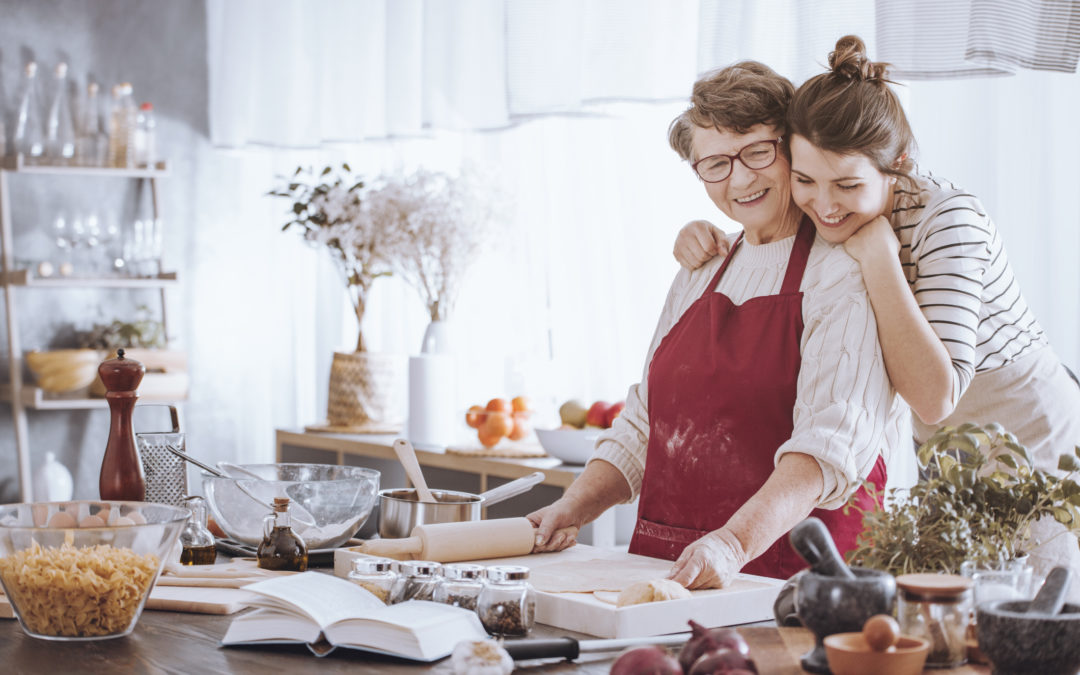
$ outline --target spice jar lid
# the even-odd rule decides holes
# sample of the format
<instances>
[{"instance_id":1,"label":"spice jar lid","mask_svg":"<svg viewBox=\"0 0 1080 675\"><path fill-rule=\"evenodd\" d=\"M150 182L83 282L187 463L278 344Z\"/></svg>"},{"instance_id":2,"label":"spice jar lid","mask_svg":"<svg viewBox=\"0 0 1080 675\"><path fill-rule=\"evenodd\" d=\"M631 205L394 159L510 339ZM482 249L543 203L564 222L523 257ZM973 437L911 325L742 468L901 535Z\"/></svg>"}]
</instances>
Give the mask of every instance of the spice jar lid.
<instances>
[{"instance_id":1,"label":"spice jar lid","mask_svg":"<svg viewBox=\"0 0 1080 675\"><path fill-rule=\"evenodd\" d=\"M906 592L921 596L958 596L969 590L973 584L972 578L951 574L937 574L921 573L919 574L907 574L896 577L897 586Z\"/></svg>"},{"instance_id":2,"label":"spice jar lid","mask_svg":"<svg viewBox=\"0 0 1080 675\"><path fill-rule=\"evenodd\" d=\"M415 561L404 561L399 563L400 572L404 575L409 576L433 576L441 574L442 570L442 564L437 562L429 561Z\"/></svg>"},{"instance_id":3,"label":"spice jar lid","mask_svg":"<svg viewBox=\"0 0 1080 675\"><path fill-rule=\"evenodd\" d=\"M486 569L486 575L489 580L496 581L503 581L526 580L529 578L529 568L524 566L493 566Z\"/></svg>"},{"instance_id":4,"label":"spice jar lid","mask_svg":"<svg viewBox=\"0 0 1080 675\"><path fill-rule=\"evenodd\" d=\"M352 565L353 571L364 574L369 573L393 571L395 561L387 558L358 558L353 561Z\"/></svg>"},{"instance_id":5,"label":"spice jar lid","mask_svg":"<svg viewBox=\"0 0 1080 675\"><path fill-rule=\"evenodd\" d=\"M445 564L443 571L446 578L455 580L460 579L481 579L484 573L484 567L480 565L464 563Z\"/></svg>"}]
</instances>

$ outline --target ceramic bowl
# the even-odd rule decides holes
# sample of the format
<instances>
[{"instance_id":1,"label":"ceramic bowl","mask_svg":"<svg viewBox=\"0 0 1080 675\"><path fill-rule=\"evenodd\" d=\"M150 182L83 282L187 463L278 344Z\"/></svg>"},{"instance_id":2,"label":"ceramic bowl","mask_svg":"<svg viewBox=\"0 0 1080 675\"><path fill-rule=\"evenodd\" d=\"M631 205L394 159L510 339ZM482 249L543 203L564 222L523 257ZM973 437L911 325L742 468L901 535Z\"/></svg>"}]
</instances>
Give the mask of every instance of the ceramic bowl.
<instances>
[{"instance_id":1,"label":"ceramic bowl","mask_svg":"<svg viewBox=\"0 0 1080 675\"><path fill-rule=\"evenodd\" d=\"M1053 616L1042 614L1025 614L1031 601L1000 600L979 604L976 609L976 626L979 651L992 663L995 674L1034 673L1041 675L1072 675L1080 671L1080 606L1066 603L1060 614Z\"/></svg>"},{"instance_id":2,"label":"ceramic bowl","mask_svg":"<svg viewBox=\"0 0 1080 675\"><path fill-rule=\"evenodd\" d=\"M595 429L536 429L535 432L540 443L546 453L563 461L568 464L585 464L592 455L597 438L602 430L596 427Z\"/></svg>"},{"instance_id":3,"label":"ceramic bowl","mask_svg":"<svg viewBox=\"0 0 1080 675\"><path fill-rule=\"evenodd\" d=\"M0 506L0 582L24 631L34 637L51 640L82 641L120 637L132 633L153 585L191 512L186 509L154 503L107 501L71 501Z\"/></svg>"},{"instance_id":4,"label":"ceramic bowl","mask_svg":"<svg viewBox=\"0 0 1080 675\"><path fill-rule=\"evenodd\" d=\"M930 646L928 641L920 638L900 637L896 645L885 651L876 651L870 648L861 632L831 634L825 638L824 642L828 665L834 675L865 675L870 672L879 675L917 675L923 672Z\"/></svg>"},{"instance_id":5,"label":"ceramic bowl","mask_svg":"<svg viewBox=\"0 0 1080 675\"><path fill-rule=\"evenodd\" d=\"M377 499L380 473L372 469L350 466L315 464L249 464L241 466L262 478L220 478L204 472L202 476L203 491L215 520L228 536L250 546L259 546L263 536L263 521L270 513L269 505L275 497L287 497L310 515L310 523L303 523L299 510L293 507L292 527L304 540L309 550L332 548L343 545L368 518Z\"/></svg>"}]
</instances>

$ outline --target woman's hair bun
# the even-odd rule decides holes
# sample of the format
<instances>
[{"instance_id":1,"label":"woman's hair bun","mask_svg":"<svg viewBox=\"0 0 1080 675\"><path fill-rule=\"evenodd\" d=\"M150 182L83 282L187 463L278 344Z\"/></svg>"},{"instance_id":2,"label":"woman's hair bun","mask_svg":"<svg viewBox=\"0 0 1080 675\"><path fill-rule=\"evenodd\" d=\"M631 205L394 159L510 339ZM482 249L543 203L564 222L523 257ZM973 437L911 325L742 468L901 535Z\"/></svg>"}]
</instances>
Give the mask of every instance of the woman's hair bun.
<instances>
[{"instance_id":1,"label":"woman's hair bun","mask_svg":"<svg viewBox=\"0 0 1080 675\"><path fill-rule=\"evenodd\" d=\"M885 81L887 76L887 68L888 64L873 62L867 57L865 44L859 37L852 35L847 35L840 38L837 42L834 51L830 52L828 59L829 65L834 75L846 80L857 81Z\"/></svg>"}]
</instances>

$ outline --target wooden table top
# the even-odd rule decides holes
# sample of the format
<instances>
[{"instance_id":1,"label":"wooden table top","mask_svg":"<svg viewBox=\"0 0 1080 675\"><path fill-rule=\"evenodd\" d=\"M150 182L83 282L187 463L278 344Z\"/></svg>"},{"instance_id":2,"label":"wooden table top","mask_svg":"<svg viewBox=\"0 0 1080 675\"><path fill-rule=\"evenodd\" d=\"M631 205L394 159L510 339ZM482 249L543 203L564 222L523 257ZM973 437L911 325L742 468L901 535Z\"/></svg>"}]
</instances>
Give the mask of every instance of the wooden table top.
<instances>
[{"instance_id":1,"label":"wooden table top","mask_svg":"<svg viewBox=\"0 0 1080 675\"><path fill-rule=\"evenodd\" d=\"M426 672L448 675L452 672L448 659L429 665L421 665L342 648L321 659L314 656L303 646L219 647L218 643L233 617L146 610L143 614L134 632L126 638L79 643L46 641L26 636L15 620L0 621L0 669L7 673L47 673L54 675L73 673L232 673L249 674L318 672L323 673L369 673L375 675L401 675ZM761 675L800 675L805 672L798 666L798 657L812 646L813 636L804 629L750 626L739 629L747 640ZM571 673L587 675L606 675L617 653L584 655L576 661L523 661L515 672L528 674ZM957 669L926 671L935 675L987 675L989 667L966 666ZM545 626L537 626L532 637L574 636L588 638Z\"/></svg>"}]
</instances>

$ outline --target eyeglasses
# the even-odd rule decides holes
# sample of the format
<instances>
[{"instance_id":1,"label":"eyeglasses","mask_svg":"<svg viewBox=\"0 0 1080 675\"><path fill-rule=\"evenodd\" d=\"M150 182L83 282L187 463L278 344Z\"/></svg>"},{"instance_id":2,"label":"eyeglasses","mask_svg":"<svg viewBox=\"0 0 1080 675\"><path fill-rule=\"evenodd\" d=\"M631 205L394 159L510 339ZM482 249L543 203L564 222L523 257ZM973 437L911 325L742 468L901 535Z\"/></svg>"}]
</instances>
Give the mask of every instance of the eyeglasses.
<instances>
[{"instance_id":1,"label":"eyeglasses","mask_svg":"<svg viewBox=\"0 0 1080 675\"><path fill-rule=\"evenodd\" d=\"M692 165L694 171L704 182L717 183L726 180L732 173L734 160L740 160L747 168L757 170L766 168L772 165L777 157L777 148L783 137L777 139L757 141L742 148L734 155L717 154L700 159Z\"/></svg>"}]
</instances>

